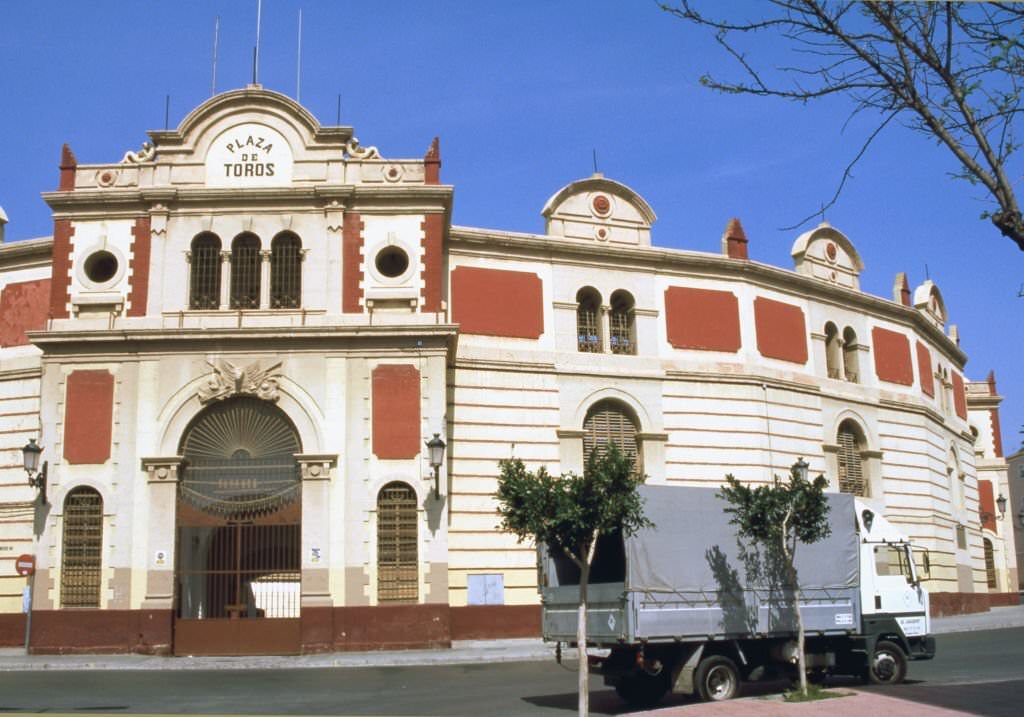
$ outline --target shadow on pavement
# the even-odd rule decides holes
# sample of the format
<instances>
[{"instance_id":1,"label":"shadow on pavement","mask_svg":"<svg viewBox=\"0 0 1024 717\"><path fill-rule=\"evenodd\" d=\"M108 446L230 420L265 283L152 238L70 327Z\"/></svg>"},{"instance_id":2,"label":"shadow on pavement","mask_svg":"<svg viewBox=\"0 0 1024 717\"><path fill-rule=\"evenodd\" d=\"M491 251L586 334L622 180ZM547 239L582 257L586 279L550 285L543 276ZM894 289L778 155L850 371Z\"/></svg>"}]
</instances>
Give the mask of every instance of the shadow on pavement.
<instances>
[{"instance_id":1,"label":"shadow on pavement","mask_svg":"<svg viewBox=\"0 0 1024 717\"><path fill-rule=\"evenodd\" d=\"M609 715L632 714L641 711L624 703L612 689L597 689L590 692L590 713L597 715ZM578 703L576 692L551 695L539 695L521 698L526 702L535 706L576 713ZM752 682L743 684L738 698L780 694L790 687L788 681L769 681L767 682ZM654 709L700 704L699 700L693 695L672 694L665 697Z\"/></svg>"}]
</instances>

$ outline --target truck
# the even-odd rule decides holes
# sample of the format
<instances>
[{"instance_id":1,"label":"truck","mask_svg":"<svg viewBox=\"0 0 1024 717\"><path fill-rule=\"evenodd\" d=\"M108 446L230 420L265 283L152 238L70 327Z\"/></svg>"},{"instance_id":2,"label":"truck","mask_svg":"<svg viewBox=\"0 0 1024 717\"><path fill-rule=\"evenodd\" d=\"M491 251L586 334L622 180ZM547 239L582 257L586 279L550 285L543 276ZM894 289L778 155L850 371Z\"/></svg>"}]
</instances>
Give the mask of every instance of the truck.
<instances>
[{"instance_id":1,"label":"truck","mask_svg":"<svg viewBox=\"0 0 1024 717\"><path fill-rule=\"evenodd\" d=\"M779 576L786 574L774 556L741 541L716 487L644 485L639 488L651 526L628 536L613 532L600 538L591 568L586 619L590 672L599 675L632 707L651 707L670 692L692 694L704 700L726 700L736 695L745 680L797 678L797 595L805 629L805 662L810 680L819 681L831 674L851 675L876 684L896 684L906 677L908 660L933 659L937 646L930 630L928 593L922 585L930 570L929 552L915 546L871 505L849 494L828 493L831 535L815 544L797 544L795 559L799 592ZM579 570L556 546L538 545L539 588L542 604L542 630L545 641L570 645L575 645L579 602Z\"/></svg>"}]
</instances>

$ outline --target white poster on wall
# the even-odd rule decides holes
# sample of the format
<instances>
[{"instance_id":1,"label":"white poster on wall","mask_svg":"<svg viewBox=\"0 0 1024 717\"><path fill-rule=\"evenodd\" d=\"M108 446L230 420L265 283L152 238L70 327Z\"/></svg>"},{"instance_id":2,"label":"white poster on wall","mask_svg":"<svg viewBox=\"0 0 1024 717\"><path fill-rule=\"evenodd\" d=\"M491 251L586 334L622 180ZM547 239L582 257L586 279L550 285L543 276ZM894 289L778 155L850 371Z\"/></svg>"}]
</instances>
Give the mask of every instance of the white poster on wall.
<instances>
[{"instance_id":1,"label":"white poster on wall","mask_svg":"<svg viewBox=\"0 0 1024 717\"><path fill-rule=\"evenodd\" d=\"M291 148L283 136L276 130L260 123L244 123L223 131L211 144L206 157L206 185L213 187L257 187L284 186L291 183L294 159Z\"/></svg>"}]
</instances>

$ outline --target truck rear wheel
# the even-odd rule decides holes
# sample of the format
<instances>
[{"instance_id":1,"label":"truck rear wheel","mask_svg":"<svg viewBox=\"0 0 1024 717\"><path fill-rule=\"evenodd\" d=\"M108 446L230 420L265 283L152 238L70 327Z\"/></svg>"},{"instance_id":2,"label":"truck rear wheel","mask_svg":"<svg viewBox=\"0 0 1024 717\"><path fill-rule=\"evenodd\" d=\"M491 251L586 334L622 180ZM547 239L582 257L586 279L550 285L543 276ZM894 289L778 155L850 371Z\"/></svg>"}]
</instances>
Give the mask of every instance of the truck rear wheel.
<instances>
[{"instance_id":1,"label":"truck rear wheel","mask_svg":"<svg viewBox=\"0 0 1024 717\"><path fill-rule=\"evenodd\" d=\"M615 687L616 692L621 699L631 706L636 707L651 707L659 703L668 690L669 686L665 670L654 676L642 670L638 672L622 677Z\"/></svg>"},{"instance_id":2,"label":"truck rear wheel","mask_svg":"<svg viewBox=\"0 0 1024 717\"><path fill-rule=\"evenodd\" d=\"M713 655L703 659L699 664L695 674L695 684L698 697L704 701L723 701L735 697L739 690L740 678L739 672L734 663L726 657L718 655Z\"/></svg>"},{"instance_id":3,"label":"truck rear wheel","mask_svg":"<svg viewBox=\"0 0 1024 717\"><path fill-rule=\"evenodd\" d=\"M904 680L907 669L907 659L905 654L899 646L889 641L879 641L876 645L874 653L870 656L866 671L868 681L874 684L898 684Z\"/></svg>"}]
</instances>

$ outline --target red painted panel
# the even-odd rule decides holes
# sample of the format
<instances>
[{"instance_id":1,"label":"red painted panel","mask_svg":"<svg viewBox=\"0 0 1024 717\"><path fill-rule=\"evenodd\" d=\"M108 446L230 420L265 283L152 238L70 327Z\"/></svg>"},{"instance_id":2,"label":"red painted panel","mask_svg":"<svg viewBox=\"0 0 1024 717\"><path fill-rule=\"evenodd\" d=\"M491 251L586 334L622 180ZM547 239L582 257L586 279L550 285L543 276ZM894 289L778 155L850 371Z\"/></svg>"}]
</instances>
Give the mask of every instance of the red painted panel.
<instances>
[{"instance_id":1,"label":"red painted panel","mask_svg":"<svg viewBox=\"0 0 1024 717\"><path fill-rule=\"evenodd\" d=\"M730 352L739 351L741 344L738 302L736 296L732 292L682 287L668 287L665 293L666 328L669 343L675 348Z\"/></svg>"},{"instance_id":2,"label":"red painted panel","mask_svg":"<svg viewBox=\"0 0 1024 717\"><path fill-rule=\"evenodd\" d=\"M422 271L423 287L421 294L423 299L421 304L423 312L436 312L441 310L443 267L444 258L443 249L444 215L436 214L426 214L421 226L423 233L422 245L423 249L423 267Z\"/></svg>"},{"instance_id":3,"label":"red painted panel","mask_svg":"<svg viewBox=\"0 0 1024 717\"><path fill-rule=\"evenodd\" d=\"M114 382L114 376L104 370L77 370L68 375L64 423L64 458L71 464L103 464L110 456L111 448Z\"/></svg>"},{"instance_id":4,"label":"red painted panel","mask_svg":"<svg viewBox=\"0 0 1024 717\"><path fill-rule=\"evenodd\" d=\"M372 373L372 414L373 452L379 459L404 459L417 457L421 449L420 404L420 374L416 367L408 364L387 364L377 366Z\"/></svg>"},{"instance_id":5,"label":"red painted panel","mask_svg":"<svg viewBox=\"0 0 1024 717\"><path fill-rule=\"evenodd\" d=\"M931 356L929 349L921 342L917 340L916 345L916 350L918 366L918 371L920 378L922 392L931 397L935 397L934 384L935 380L932 367Z\"/></svg>"},{"instance_id":6,"label":"red painted panel","mask_svg":"<svg viewBox=\"0 0 1024 717\"><path fill-rule=\"evenodd\" d=\"M170 653L173 615L172 610L144 610L68 609L64 610L33 610L31 644L31 653L39 654L130 653L166 655Z\"/></svg>"},{"instance_id":7,"label":"red painted panel","mask_svg":"<svg viewBox=\"0 0 1024 717\"><path fill-rule=\"evenodd\" d=\"M873 350L876 374L880 380L908 386L913 385L913 370L908 339L904 334L878 327L872 329Z\"/></svg>"},{"instance_id":8,"label":"red painted panel","mask_svg":"<svg viewBox=\"0 0 1024 717\"><path fill-rule=\"evenodd\" d=\"M962 419L967 420L967 409L964 380L960 374L953 372L952 379L954 398L954 403L956 414Z\"/></svg>"},{"instance_id":9,"label":"red painted panel","mask_svg":"<svg viewBox=\"0 0 1024 717\"><path fill-rule=\"evenodd\" d=\"M758 349L762 356L802 364L808 360L807 337L803 311L800 307L758 296L754 302L754 310Z\"/></svg>"},{"instance_id":10,"label":"red painted panel","mask_svg":"<svg viewBox=\"0 0 1024 717\"><path fill-rule=\"evenodd\" d=\"M993 492L993 487L990 480L978 479L979 503L979 508L982 527L990 530L996 532L997 529L995 517L995 513L996 509Z\"/></svg>"},{"instance_id":11,"label":"red painted panel","mask_svg":"<svg viewBox=\"0 0 1024 717\"><path fill-rule=\"evenodd\" d=\"M8 284L0 295L0 347L27 345L29 342L25 334L28 331L45 329L47 319L51 280L46 278L40 280L20 282Z\"/></svg>"},{"instance_id":12,"label":"red painted panel","mask_svg":"<svg viewBox=\"0 0 1024 717\"><path fill-rule=\"evenodd\" d=\"M60 219L54 221L53 247L52 252L52 275L50 302L50 315L54 318L69 318L68 306L70 299L71 236L75 233L70 220Z\"/></svg>"},{"instance_id":13,"label":"red painted panel","mask_svg":"<svg viewBox=\"0 0 1024 717\"><path fill-rule=\"evenodd\" d=\"M535 339L541 336L544 330L543 295L541 279L534 273L467 267L462 266L455 269L451 275L452 313L453 321L460 324L461 331L468 334L474 334Z\"/></svg>"},{"instance_id":14,"label":"red painted panel","mask_svg":"<svg viewBox=\"0 0 1024 717\"><path fill-rule=\"evenodd\" d=\"M364 293L361 286L362 276L361 266L363 247L362 231L364 227L359 214L354 212L345 212L343 220L342 255L342 312L347 313L362 313L363 309L359 302Z\"/></svg>"},{"instance_id":15,"label":"red painted panel","mask_svg":"<svg viewBox=\"0 0 1024 717\"><path fill-rule=\"evenodd\" d=\"M136 218L132 232L134 237L131 248L131 256L129 264L131 272L131 285L129 295L130 306L127 316L145 316L147 311L149 273L151 244L151 220L149 216L144 216Z\"/></svg>"}]
</instances>

